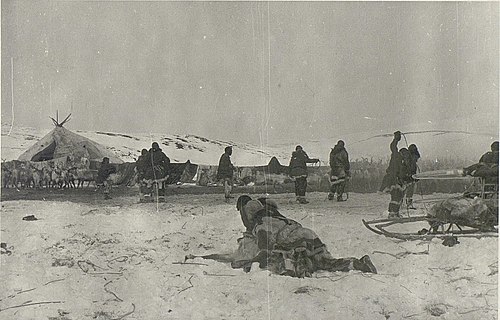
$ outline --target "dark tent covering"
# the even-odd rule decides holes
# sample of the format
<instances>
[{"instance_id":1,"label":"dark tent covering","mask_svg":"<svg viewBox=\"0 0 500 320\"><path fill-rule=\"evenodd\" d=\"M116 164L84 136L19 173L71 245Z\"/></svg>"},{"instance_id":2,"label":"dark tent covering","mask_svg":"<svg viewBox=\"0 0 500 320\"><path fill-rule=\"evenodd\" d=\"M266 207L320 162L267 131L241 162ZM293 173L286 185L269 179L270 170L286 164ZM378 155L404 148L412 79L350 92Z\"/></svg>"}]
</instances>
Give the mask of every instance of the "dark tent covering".
<instances>
[{"instance_id":1,"label":"dark tent covering","mask_svg":"<svg viewBox=\"0 0 500 320\"><path fill-rule=\"evenodd\" d=\"M189 160L185 163L170 163L168 168L169 176L167 180L167 184L175 184L179 182L185 183L190 182L194 182L193 180L197 172L198 166L192 163L191 164ZM137 183L137 173L135 170L136 166L136 162L126 162L128 163L119 164L115 165L117 169L118 179L115 183L119 185L132 186ZM100 166L100 162L91 161L91 169L97 170Z\"/></svg>"},{"instance_id":2,"label":"dark tent covering","mask_svg":"<svg viewBox=\"0 0 500 320\"><path fill-rule=\"evenodd\" d=\"M266 174L288 174L289 170L287 166L285 166L281 165L279 161L276 157L272 157L268 165L264 166L258 166L254 167L256 171L264 172Z\"/></svg>"},{"instance_id":3,"label":"dark tent covering","mask_svg":"<svg viewBox=\"0 0 500 320\"><path fill-rule=\"evenodd\" d=\"M136 181L136 174L135 170L136 164L134 163L125 163L117 165L117 170L120 174L120 178L117 182L117 184L122 185L131 186L135 185Z\"/></svg>"},{"instance_id":4,"label":"dark tent covering","mask_svg":"<svg viewBox=\"0 0 500 320\"><path fill-rule=\"evenodd\" d=\"M137 173L135 171L136 166L135 162L126 162L128 163L114 164L118 178L114 183L118 185L131 186L135 185L137 179L136 178ZM89 170L97 170L101 167L101 162L97 161L90 161L90 165Z\"/></svg>"},{"instance_id":5,"label":"dark tent covering","mask_svg":"<svg viewBox=\"0 0 500 320\"><path fill-rule=\"evenodd\" d=\"M267 173L272 174L288 174L289 170L290 169L286 166L281 165L279 161L276 157L272 157L267 167Z\"/></svg>"},{"instance_id":6,"label":"dark tent covering","mask_svg":"<svg viewBox=\"0 0 500 320\"><path fill-rule=\"evenodd\" d=\"M43 149L34 155L31 160L37 162L51 160L54 158L54 153L56 148L56 144L54 140L53 142L48 145L45 149Z\"/></svg>"},{"instance_id":7,"label":"dark tent covering","mask_svg":"<svg viewBox=\"0 0 500 320\"><path fill-rule=\"evenodd\" d=\"M198 165L192 164L189 160L185 163L170 163L168 169L169 178L167 180L167 184L175 184L179 182L183 182L184 183L188 182L192 182L195 175L196 175Z\"/></svg>"},{"instance_id":8,"label":"dark tent covering","mask_svg":"<svg viewBox=\"0 0 500 320\"><path fill-rule=\"evenodd\" d=\"M182 176L180 182L184 183L193 182L198 170L198 165L193 164L188 160L186 163L186 165Z\"/></svg>"},{"instance_id":9,"label":"dark tent covering","mask_svg":"<svg viewBox=\"0 0 500 320\"><path fill-rule=\"evenodd\" d=\"M168 169L169 178L167 180L167 184L175 184L179 182L193 182L193 178L196 176L198 166L189 162L189 160L185 163L170 163ZM137 180L137 174L135 170L136 163L132 162L117 165L117 172L120 178L117 184L131 186L136 184ZM97 168L99 165L97 163Z\"/></svg>"}]
</instances>

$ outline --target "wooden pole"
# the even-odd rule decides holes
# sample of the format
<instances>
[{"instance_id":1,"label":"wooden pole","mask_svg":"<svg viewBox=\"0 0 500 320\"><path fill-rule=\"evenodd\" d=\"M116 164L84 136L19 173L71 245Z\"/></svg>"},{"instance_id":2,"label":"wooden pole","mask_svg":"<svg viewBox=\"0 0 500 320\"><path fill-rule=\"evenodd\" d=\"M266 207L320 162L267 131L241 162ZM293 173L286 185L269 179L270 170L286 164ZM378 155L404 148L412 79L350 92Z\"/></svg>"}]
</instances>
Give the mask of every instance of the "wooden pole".
<instances>
[{"instance_id":1,"label":"wooden pole","mask_svg":"<svg viewBox=\"0 0 500 320\"><path fill-rule=\"evenodd\" d=\"M51 88L51 80L49 80L49 100L50 114L52 111L52 103Z\"/></svg>"},{"instance_id":2,"label":"wooden pole","mask_svg":"<svg viewBox=\"0 0 500 320\"><path fill-rule=\"evenodd\" d=\"M9 131L8 136L10 136L13 126L14 120L14 64L13 57L11 57L11 126Z\"/></svg>"}]
</instances>

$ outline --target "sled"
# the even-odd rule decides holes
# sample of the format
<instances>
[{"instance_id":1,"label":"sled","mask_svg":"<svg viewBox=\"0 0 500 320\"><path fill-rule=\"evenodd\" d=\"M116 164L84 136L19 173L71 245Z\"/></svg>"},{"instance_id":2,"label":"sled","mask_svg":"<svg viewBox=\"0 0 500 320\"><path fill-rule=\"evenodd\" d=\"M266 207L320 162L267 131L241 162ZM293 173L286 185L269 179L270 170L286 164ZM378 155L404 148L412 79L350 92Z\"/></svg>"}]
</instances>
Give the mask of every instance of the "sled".
<instances>
[{"instance_id":1,"label":"sled","mask_svg":"<svg viewBox=\"0 0 500 320\"><path fill-rule=\"evenodd\" d=\"M362 220L365 227L376 234L385 236L390 238L394 238L402 240L430 240L434 238L445 238L450 236L473 237L477 238L488 237L498 237L498 229L496 228L486 230L481 228L462 226L454 222L443 221L427 216L414 216L414 217L390 219L380 219L368 221ZM423 228L417 231L411 232L400 232L390 231L386 229L391 226L408 224L417 222L428 222L428 228ZM453 226L457 226L458 230L454 230Z\"/></svg>"},{"instance_id":2,"label":"sled","mask_svg":"<svg viewBox=\"0 0 500 320\"><path fill-rule=\"evenodd\" d=\"M403 240L430 240L434 238L446 238L451 236L472 237L478 238L487 237L498 237L498 180L493 183L482 177L473 177L479 190L467 191L459 197L452 197L441 200L432 207L426 215L392 219L362 220L365 227L376 234ZM421 173L412 176L418 180L432 179L470 179L471 177L464 177L463 170L441 170ZM411 223L426 222L426 226L419 229L414 228L413 232L403 232Z\"/></svg>"}]
</instances>

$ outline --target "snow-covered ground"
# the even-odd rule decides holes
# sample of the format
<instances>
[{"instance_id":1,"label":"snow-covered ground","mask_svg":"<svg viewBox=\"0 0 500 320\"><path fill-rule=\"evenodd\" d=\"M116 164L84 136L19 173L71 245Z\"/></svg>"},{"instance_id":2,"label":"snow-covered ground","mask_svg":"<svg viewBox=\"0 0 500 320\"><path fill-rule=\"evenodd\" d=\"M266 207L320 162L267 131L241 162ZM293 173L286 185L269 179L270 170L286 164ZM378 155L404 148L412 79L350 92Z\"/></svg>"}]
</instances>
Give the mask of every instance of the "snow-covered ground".
<instances>
[{"instance_id":1,"label":"snow-covered ground","mask_svg":"<svg viewBox=\"0 0 500 320\"><path fill-rule=\"evenodd\" d=\"M167 203L137 204L137 197L119 196L106 203L99 197L92 201L80 201L75 195L70 202L44 201L2 201L1 239L13 253L0 255L0 319L50 319L54 320L87 319L399 319L497 319L498 238L459 238L460 243L452 247L443 246L440 240L424 241L399 241L374 234L362 226L361 219L379 219L385 212L389 197L375 194L351 194L348 201L340 203L327 201L325 193L311 193L309 205L297 205L292 194L272 195L283 214L316 231L333 255L339 257L370 255L379 274L363 274L358 271L314 274L312 278L301 279L275 275L261 269L247 273L231 268L229 264L203 259L188 260L194 264L179 264L186 254L204 254L229 252L237 247L236 241L244 229L234 205L224 203L221 195L178 195L169 197ZM21 220L29 213L40 219L36 221ZM423 204L420 208L415 214L423 214Z\"/></svg>"}]
</instances>

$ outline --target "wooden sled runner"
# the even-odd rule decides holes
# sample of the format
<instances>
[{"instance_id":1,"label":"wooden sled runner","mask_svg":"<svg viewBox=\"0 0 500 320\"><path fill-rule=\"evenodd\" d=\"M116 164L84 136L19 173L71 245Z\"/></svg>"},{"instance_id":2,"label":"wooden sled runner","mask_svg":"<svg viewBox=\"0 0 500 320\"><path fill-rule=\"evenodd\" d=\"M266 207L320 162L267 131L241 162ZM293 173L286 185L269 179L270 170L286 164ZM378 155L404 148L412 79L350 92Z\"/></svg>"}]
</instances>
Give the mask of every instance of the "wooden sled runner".
<instances>
[{"instance_id":1,"label":"wooden sled runner","mask_svg":"<svg viewBox=\"0 0 500 320\"><path fill-rule=\"evenodd\" d=\"M380 219L368 221L362 220L365 227L376 234L383 235L390 238L394 238L402 240L430 240L434 238L443 238L451 236L472 237L478 238L487 237L498 237L498 229L485 230L478 228L472 228L464 229L459 224L447 222L443 222L427 216L418 216L414 217L393 219ZM405 224L418 222L422 222L424 221L430 222L429 223L429 229L422 229L415 232L398 232L385 230L386 228L392 226L400 224ZM452 225L456 225L459 230L452 230ZM444 228L446 224L448 224L448 228ZM438 227L430 228L433 225Z\"/></svg>"}]
</instances>

